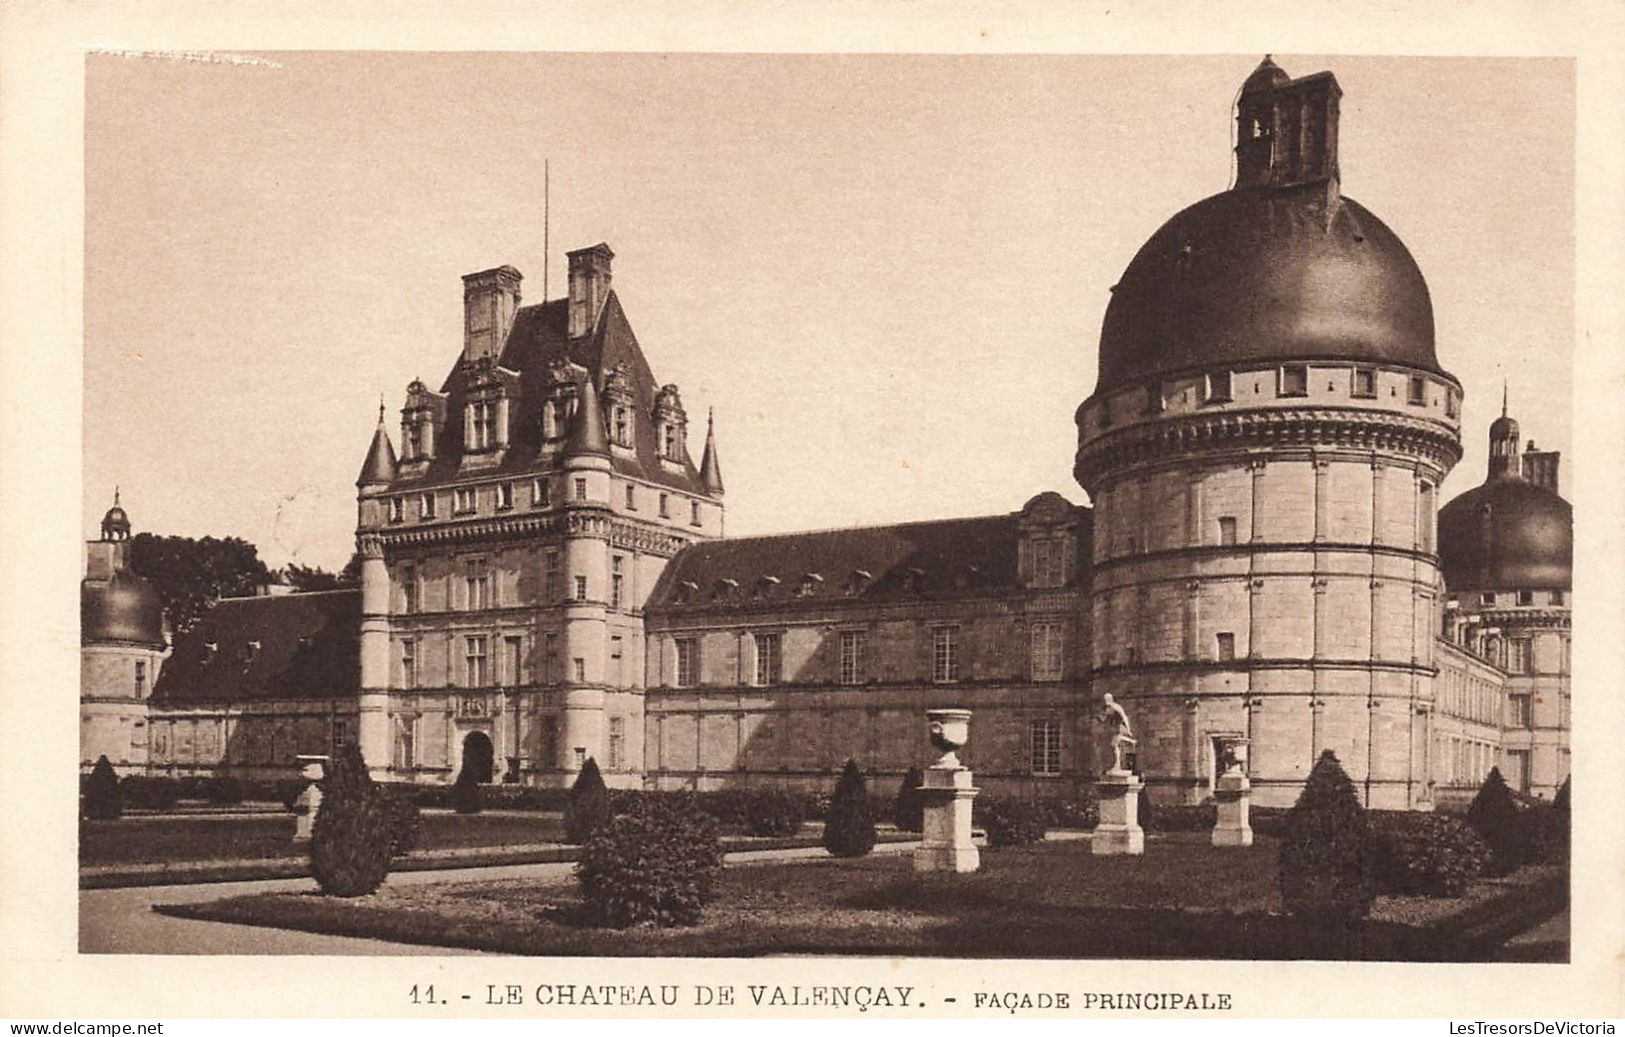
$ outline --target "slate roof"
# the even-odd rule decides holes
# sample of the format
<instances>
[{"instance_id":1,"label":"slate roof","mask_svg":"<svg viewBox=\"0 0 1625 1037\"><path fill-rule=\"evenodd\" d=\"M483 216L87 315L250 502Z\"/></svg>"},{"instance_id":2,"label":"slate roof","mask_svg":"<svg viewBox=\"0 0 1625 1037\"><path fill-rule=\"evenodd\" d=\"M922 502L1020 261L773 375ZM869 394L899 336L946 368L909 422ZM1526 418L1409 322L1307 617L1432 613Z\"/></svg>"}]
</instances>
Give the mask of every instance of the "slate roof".
<instances>
[{"instance_id":1,"label":"slate roof","mask_svg":"<svg viewBox=\"0 0 1625 1037\"><path fill-rule=\"evenodd\" d=\"M171 656L161 668L152 699L155 705L177 705L275 699L328 699L354 696L359 693L359 650L360 592L356 588L331 591L221 600L185 634L176 639Z\"/></svg>"},{"instance_id":2,"label":"slate roof","mask_svg":"<svg viewBox=\"0 0 1625 1037\"><path fill-rule=\"evenodd\" d=\"M645 607L647 613L707 608L762 608L770 605L855 600L874 602L991 595L1021 590L1018 567L1019 514L989 516L701 542L684 547L667 566Z\"/></svg>"},{"instance_id":3,"label":"slate roof","mask_svg":"<svg viewBox=\"0 0 1625 1037\"><path fill-rule=\"evenodd\" d=\"M593 333L573 340L567 335L568 300L559 299L518 309L499 360L500 366L519 373L519 399L512 401L510 443L500 467L481 470L481 475L540 471L536 460L541 448L541 409L547 385L547 369L557 357L585 367L601 394L606 375L622 362L627 364L639 418L635 424L635 459L613 456L612 465L619 473L700 495L706 491L691 458L685 458L681 473L668 470L659 460L657 436L652 414L659 387L614 290L609 291ZM393 482L392 490L420 489L457 481L462 453L465 388L461 363L454 364L439 390L447 396L445 426L437 432L438 454L423 474Z\"/></svg>"}]
</instances>

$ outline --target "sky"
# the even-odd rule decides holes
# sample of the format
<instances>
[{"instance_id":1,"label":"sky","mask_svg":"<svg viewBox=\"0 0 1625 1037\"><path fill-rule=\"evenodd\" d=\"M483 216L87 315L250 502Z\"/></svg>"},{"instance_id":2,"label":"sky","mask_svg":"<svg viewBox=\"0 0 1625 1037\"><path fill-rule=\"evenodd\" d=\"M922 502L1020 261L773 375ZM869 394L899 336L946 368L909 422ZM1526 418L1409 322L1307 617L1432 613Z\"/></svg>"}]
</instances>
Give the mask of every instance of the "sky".
<instances>
[{"instance_id":1,"label":"sky","mask_svg":"<svg viewBox=\"0 0 1625 1037\"><path fill-rule=\"evenodd\" d=\"M565 251L606 240L615 250L614 285L659 381L680 385L697 455L706 411L714 406L730 536L1004 512L1049 489L1086 502L1071 476L1075 407L1092 391L1106 291L1147 237L1175 211L1229 185L1232 101L1260 54L1205 57L346 53L288 52L231 64L92 54L86 63L83 528L91 537L117 486L139 532L246 537L268 562L342 567L353 547L354 483L384 399L394 439L407 382L439 383L461 352L461 275L506 263L522 270L527 305L561 290ZM1574 66L1564 59L1394 58L1276 54L1294 77L1330 68L1343 88L1340 153L1343 192L1373 210L1412 250L1433 293L1439 361L1464 384L1464 459L1444 486L1446 499L1481 482L1504 377L1525 438L1564 452L1563 492L1569 496L1574 292ZM550 166L550 249L544 248L543 160Z\"/></svg>"}]
</instances>

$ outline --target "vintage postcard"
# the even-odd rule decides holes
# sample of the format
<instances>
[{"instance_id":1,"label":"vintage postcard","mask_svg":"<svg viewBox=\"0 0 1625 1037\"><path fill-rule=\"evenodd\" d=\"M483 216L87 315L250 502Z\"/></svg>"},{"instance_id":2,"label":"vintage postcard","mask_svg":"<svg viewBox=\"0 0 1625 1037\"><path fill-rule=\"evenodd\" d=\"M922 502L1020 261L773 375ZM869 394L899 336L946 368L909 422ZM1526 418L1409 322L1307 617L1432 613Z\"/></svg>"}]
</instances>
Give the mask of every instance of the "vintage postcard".
<instances>
[{"instance_id":1,"label":"vintage postcard","mask_svg":"<svg viewBox=\"0 0 1625 1037\"><path fill-rule=\"evenodd\" d=\"M515 9L510 20L433 8L422 20L169 25L129 10L9 12L7 329L12 409L6 518L8 791L4 1014L29 1018L175 1017L1224 1019L1317 1015L1579 1020L1620 1015L1617 780L1619 376L1617 72L1618 12L1577 5L1550 19L1521 6L1417 37L1332 21L1213 31L1083 7L986 18L968 7L836 9L821 30L747 8L701 9L692 25Z\"/></svg>"}]
</instances>

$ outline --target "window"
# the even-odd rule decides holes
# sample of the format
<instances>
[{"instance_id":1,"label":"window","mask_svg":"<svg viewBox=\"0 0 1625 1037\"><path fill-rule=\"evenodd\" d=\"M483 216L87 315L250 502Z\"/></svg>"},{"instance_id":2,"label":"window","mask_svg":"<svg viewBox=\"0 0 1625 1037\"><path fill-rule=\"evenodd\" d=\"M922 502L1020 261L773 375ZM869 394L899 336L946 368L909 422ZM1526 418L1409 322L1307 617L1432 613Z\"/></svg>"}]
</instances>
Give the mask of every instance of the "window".
<instances>
[{"instance_id":1,"label":"window","mask_svg":"<svg viewBox=\"0 0 1625 1037\"><path fill-rule=\"evenodd\" d=\"M781 679L781 646L780 635L776 633L759 633L754 636L755 648L755 678L754 683L758 686L777 685Z\"/></svg>"},{"instance_id":2,"label":"window","mask_svg":"<svg viewBox=\"0 0 1625 1037\"><path fill-rule=\"evenodd\" d=\"M400 769L411 769L416 766L415 751L415 734L417 718L413 716L398 716L396 720L395 766Z\"/></svg>"},{"instance_id":3,"label":"window","mask_svg":"<svg viewBox=\"0 0 1625 1037\"><path fill-rule=\"evenodd\" d=\"M557 602L562 596L562 589L561 554L558 550L547 551L544 581L545 600L550 603Z\"/></svg>"},{"instance_id":4,"label":"window","mask_svg":"<svg viewBox=\"0 0 1625 1037\"><path fill-rule=\"evenodd\" d=\"M574 498L579 501L587 499L588 494L587 487L587 480L584 478L574 478Z\"/></svg>"},{"instance_id":5,"label":"window","mask_svg":"<svg viewBox=\"0 0 1625 1037\"><path fill-rule=\"evenodd\" d=\"M417 688L417 673L416 642L409 639L401 643L401 681L403 689Z\"/></svg>"},{"instance_id":6,"label":"window","mask_svg":"<svg viewBox=\"0 0 1625 1037\"><path fill-rule=\"evenodd\" d=\"M1494 606L1496 603L1496 596L1494 592L1484 592L1480 594L1480 606Z\"/></svg>"},{"instance_id":7,"label":"window","mask_svg":"<svg viewBox=\"0 0 1625 1037\"><path fill-rule=\"evenodd\" d=\"M398 523L404 521L405 507L404 497L396 496L390 499L389 510L389 522Z\"/></svg>"},{"instance_id":8,"label":"window","mask_svg":"<svg viewBox=\"0 0 1625 1037\"><path fill-rule=\"evenodd\" d=\"M403 565L400 571L401 576L403 613L408 614L413 614L419 611L420 606L419 589L417 575L415 567L408 565Z\"/></svg>"},{"instance_id":9,"label":"window","mask_svg":"<svg viewBox=\"0 0 1625 1037\"><path fill-rule=\"evenodd\" d=\"M680 638L675 640L676 658L676 669L675 680L676 686L684 688L693 687L698 684L699 660L699 643L697 638Z\"/></svg>"},{"instance_id":10,"label":"window","mask_svg":"<svg viewBox=\"0 0 1625 1037\"><path fill-rule=\"evenodd\" d=\"M659 496L659 516L662 518L669 518L669 495L662 492Z\"/></svg>"},{"instance_id":11,"label":"window","mask_svg":"<svg viewBox=\"0 0 1625 1037\"><path fill-rule=\"evenodd\" d=\"M630 446L632 441L631 430L631 414L629 408L622 405L616 405L613 410L614 432L614 440L615 444L623 447Z\"/></svg>"},{"instance_id":12,"label":"window","mask_svg":"<svg viewBox=\"0 0 1625 1037\"><path fill-rule=\"evenodd\" d=\"M586 601L588 585L586 575L576 575L574 578L574 595L576 601Z\"/></svg>"},{"instance_id":13,"label":"window","mask_svg":"<svg viewBox=\"0 0 1625 1037\"><path fill-rule=\"evenodd\" d=\"M1460 398L1458 394L1451 390L1447 390L1446 395L1446 413L1448 418L1455 418L1459 417L1460 407Z\"/></svg>"},{"instance_id":14,"label":"window","mask_svg":"<svg viewBox=\"0 0 1625 1037\"><path fill-rule=\"evenodd\" d=\"M623 717L611 717L609 721L608 744L608 768L612 771L619 771L625 768L625 722Z\"/></svg>"},{"instance_id":15,"label":"window","mask_svg":"<svg viewBox=\"0 0 1625 1037\"><path fill-rule=\"evenodd\" d=\"M465 640L465 686L472 688L484 687L489 684L489 672L487 654L487 638L483 636L467 636Z\"/></svg>"},{"instance_id":16,"label":"window","mask_svg":"<svg viewBox=\"0 0 1625 1037\"><path fill-rule=\"evenodd\" d=\"M623 608L624 588L624 576L623 572L624 556L614 556L611 561L612 566L611 583L611 593L610 608L619 609Z\"/></svg>"},{"instance_id":17,"label":"window","mask_svg":"<svg viewBox=\"0 0 1625 1037\"><path fill-rule=\"evenodd\" d=\"M436 505L435 494L431 493L425 493L420 496L420 518L425 520L434 519L436 516Z\"/></svg>"},{"instance_id":18,"label":"window","mask_svg":"<svg viewBox=\"0 0 1625 1037\"><path fill-rule=\"evenodd\" d=\"M511 481L498 484L498 500L497 507L504 510L512 508L514 503L514 485Z\"/></svg>"},{"instance_id":19,"label":"window","mask_svg":"<svg viewBox=\"0 0 1625 1037\"><path fill-rule=\"evenodd\" d=\"M938 627L933 632L933 680L940 683L957 681L959 677L959 661L957 655L957 627Z\"/></svg>"},{"instance_id":20,"label":"window","mask_svg":"<svg viewBox=\"0 0 1625 1037\"><path fill-rule=\"evenodd\" d=\"M1234 546L1237 542L1237 519L1233 516L1223 516L1218 519L1219 542L1220 546Z\"/></svg>"},{"instance_id":21,"label":"window","mask_svg":"<svg viewBox=\"0 0 1625 1037\"><path fill-rule=\"evenodd\" d=\"M1514 693L1509 696L1509 709L1508 726L1516 728L1527 729L1532 727L1531 696L1525 693Z\"/></svg>"},{"instance_id":22,"label":"window","mask_svg":"<svg viewBox=\"0 0 1625 1037\"><path fill-rule=\"evenodd\" d=\"M555 632L547 632L544 638L544 652L545 680L549 683L558 683L560 679L559 654L559 635Z\"/></svg>"},{"instance_id":23,"label":"window","mask_svg":"<svg viewBox=\"0 0 1625 1037\"><path fill-rule=\"evenodd\" d=\"M625 488L625 508L628 510L636 510L635 495L635 486L628 484Z\"/></svg>"},{"instance_id":24,"label":"window","mask_svg":"<svg viewBox=\"0 0 1625 1037\"><path fill-rule=\"evenodd\" d=\"M676 461L681 459L681 443L678 431L678 427L674 424L665 424L662 428L663 439L662 448L662 454L665 458Z\"/></svg>"},{"instance_id":25,"label":"window","mask_svg":"<svg viewBox=\"0 0 1625 1037\"><path fill-rule=\"evenodd\" d=\"M1563 605L1565 602L1565 592L1559 590L1549 592L1549 603L1555 605Z\"/></svg>"},{"instance_id":26,"label":"window","mask_svg":"<svg viewBox=\"0 0 1625 1037\"><path fill-rule=\"evenodd\" d=\"M1351 397L1373 399L1377 396L1376 370L1372 368L1355 368L1352 373Z\"/></svg>"},{"instance_id":27,"label":"window","mask_svg":"<svg viewBox=\"0 0 1625 1037\"><path fill-rule=\"evenodd\" d=\"M1206 381L1204 402L1214 403L1229 402L1233 399L1232 390L1232 373L1228 371L1212 373L1208 375Z\"/></svg>"},{"instance_id":28,"label":"window","mask_svg":"<svg viewBox=\"0 0 1625 1037\"><path fill-rule=\"evenodd\" d=\"M1530 606L1534 604L1534 595L1533 591L1527 590L1521 590L1517 592L1517 604L1521 606Z\"/></svg>"},{"instance_id":29,"label":"window","mask_svg":"<svg viewBox=\"0 0 1625 1037\"><path fill-rule=\"evenodd\" d=\"M415 421L406 424L403 445L405 460L417 459L423 456L423 426L421 422Z\"/></svg>"},{"instance_id":30,"label":"window","mask_svg":"<svg viewBox=\"0 0 1625 1037\"><path fill-rule=\"evenodd\" d=\"M334 718L331 723L331 744L334 749L342 748L350 743L350 734L348 720L341 718Z\"/></svg>"},{"instance_id":31,"label":"window","mask_svg":"<svg viewBox=\"0 0 1625 1037\"><path fill-rule=\"evenodd\" d=\"M519 636L509 636L504 639L503 676L505 684L511 687L521 685L522 681L522 665L523 661L522 640Z\"/></svg>"},{"instance_id":32,"label":"window","mask_svg":"<svg viewBox=\"0 0 1625 1037\"><path fill-rule=\"evenodd\" d=\"M1030 542L1031 572L1030 576L1033 587L1054 587L1063 586L1066 582L1066 564L1067 542L1061 539L1043 539Z\"/></svg>"},{"instance_id":33,"label":"window","mask_svg":"<svg viewBox=\"0 0 1625 1037\"><path fill-rule=\"evenodd\" d=\"M464 565L465 587L465 608L471 611L491 608L490 591L490 577L485 564L482 560L468 560Z\"/></svg>"},{"instance_id":34,"label":"window","mask_svg":"<svg viewBox=\"0 0 1625 1037\"><path fill-rule=\"evenodd\" d=\"M547 507L550 502L549 483L546 478L535 478L532 482L532 507Z\"/></svg>"},{"instance_id":35,"label":"window","mask_svg":"<svg viewBox=\"0 0 1625 1037\"><path fill-rule=\"evenodd\" d=\"M1412 376L1409 379L1407 400L1410 405L1426 405L1426 389L1427 383L1425 378L1421 376Z\"/></svg>"},{"instance_id":36,"label":"window","mask_svg":"<svg viewBox=\"0 0 1625 1037\"><path fill-rule=\"evenodd\" d=\"M581 683L586 682L585 659L581 657L575 657L572 661L573 678L575 682Z\"/></svg>"},{"instance_id":37,"label":"window","mask_svg":"<svg viewBox=\"0 0 1625 1037\"><path fill-rule=\"evenodd\" d=\"M609 677L615 686L621 686L625 684L623 668L623 637L613 634L610 638L609 653Z\"/></svg>"},{"instance_id":38,"label":"window","mask_svg":"<svg viewBox=\"0 0 1625 1037\"><path fill-rule=\"evenodd\" d=\"M864 658L867 637L865 631L857 630L840 631L839 640L839 680L842 685L856 685L862 683L864 676Z\"/></svg>"},{"instance_id":39,"label":"window","mask_svg":"<svg viewBox=\"0 0 1625 1037\"><path fill-rule=\"evenodd\" d=\"M542 419L542 434L544 439L549 440L558 438L564 435L565 425L563 418L561 401L549 400L543 404Z\"/></svg>"},{"instance_id":40,"label":"window","mask_svg":"<svg viewBox=\"0 0 1625 1037\"><path fill-rule=\"evenodd\" d=\"M701 519L700 504L696 501L690 501L690 524L694 526L699 526L702 524Z\"/></svg>"},{"instance_id":41,"label":"window","mask_svg":"<svg viewBox=\"0 0 1625 1037\"><path fill-rule=\"evenodd\" d=\"M1278 382L1278 394L1283 397L1302 397L1307 395L1307 367L1303 365L1287 365L1280 368Z\"/></svg>"},{"instance_id":42,"label":"window","mask_svg":"<svg viewBox=\"0 0 1625 1037\"><path fill-rule=\"evenodd\" d=\"M470 513L476 511L477 490L473 487L457 487L454 492L454 513Z\"/></svg>"},{"instance_id":43,"label":"window","mask_svg":"<svg viewBox=\"0 0 1625 1037\"><path fill-rule=\"evenodd\" d=\"M491 449L498 445L497 431L497 405L495 401L486 400L470 403L468 412L470 423L467 439L467 444L470 449L476 451L483 451Z\"/></svg>"},{"instance_id":44,"label":"window","mask_svg":"<svg viewBox=\"0 0 1625 1037\"><path fill-rule=\"evenodd\" d=\"M1513 674L1528 674L1532 672L1531 661L1531 644L1528 638L1516 638L1507 640L1507 664L1506 669Z\"/></svg>"},{"instance_id":45,"label":"window","mask_svg":"<svg viewBox=\"0 0 1625 1037\"><path fill-rule=\"evenodd\" d=\"M1166 398L1163 393L1160 382L1150 384L1146 389L1146 399L1145 414L1156 414L1163 413L1166 409Z\"/></svg>"},{"instance_id":46,"label":"window","mask_svg":"<svg viewBox=\"0 0 1625 1037\"><path fill-rule=\"evenodd\" d=\"M1220 661L1231 661L1235 659L1235 635L1231 632L1218 632L1216 636L1216 658Z\"/></svg>"},{"instance_id":47,"label":"window","mask_svg":"<svg viewBox=\"0 0 1625 1037\"><path fill-rule=\"evenodd\" d=\"M1030 663L1032 679L1036 681L1056 681L1062 678L1064 663L1064 646L1063 629L1060 624L1052 622L1033 623L1030 628Z\"/></svg>"},{"instance_id":48,"label":"window","mask_svg":"<svg viewBox=\"0 0 1625 1037\"><path fill-rule=\"evenodd\" d=\"M147 677L147 662L138 660L134 664L134 690L137 698L144 698L146 693Z\"/></svg>"},{"instance_id":49,"label":"window","mask_svg":"<svg viewBox=\"0 0 1625 1037\"><path fill-rule=\"evenodd\" d=\"M1047 718L1032 721L1029 726L1030 769L1035 775L1054 776L1061 774L1061 730L1059 721Z\"/></svg>"}]
</instances>

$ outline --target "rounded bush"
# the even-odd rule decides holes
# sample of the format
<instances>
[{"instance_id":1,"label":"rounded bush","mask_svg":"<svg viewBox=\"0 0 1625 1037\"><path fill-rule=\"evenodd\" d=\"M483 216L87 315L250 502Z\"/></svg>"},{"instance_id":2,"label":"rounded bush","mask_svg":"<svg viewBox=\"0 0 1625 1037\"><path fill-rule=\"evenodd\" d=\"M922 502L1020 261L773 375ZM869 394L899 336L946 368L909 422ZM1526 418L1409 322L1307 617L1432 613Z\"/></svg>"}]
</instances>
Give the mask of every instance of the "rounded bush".
<instances>
[{"instance_id":1,"label":"rounded bush","mask_svg":"<svg viewBox=\"0 0 1625 1037\"><path fill-rule=\"evenodd\" d=\"M1278 878L1285 906L1292 914L1312 920L1345 923L1366 917L1375 895L1369 822L1350 781L1332 750L1324 751L1314 767L1298 799L1286 817L1279 849Z\"/></svg>"},{"instance_id":2,"label":"rounded bush","mask_svg":"<svg viewBox=\"0 0 1625 1037\"><path fill-rule=\"evenodd\" d=\"M836 785L826 814L822 845L835 857L851 858L867 855L876 843L876 832L865 780L854 760L848 759Z\"/></svg>"},{"instance_id":3,"label":"rounded bush","mask_svg":"<svg viewBox=\"0 0 1625 1037\"><path fill-rule=\"evenodd\" d=\"M1047 828L1056 829L1087 830L1095 828L1099 822L1098 797L1092 786L1086 786L1069 798L1050 800L1042 803Z\"/></svg>"},{"instance_id":4,"label":"rounded bush","mask_svg":"<svg viewBox=\"0 0 1625 1037\"><path fill-rule=\"evenodd\" d=\"M584 845L596 831L608 825L614 816L608 792L595 759L589 756L571 789L563 818L566 843Z\"/></svg>"},{"instance_id":5,"label":"rounded bush","mask_svg":"<svg viewBox=\"0 0 1625 1037\"><path fill-rule=\"evenodd\" d=\"M778 789L762 789L754 792L750 798L747 813L746 826L750 834L767 837L780 837L792 835L799 831L805 819L806 811L805 801L792 793Z\"/></svg>"},{"instance_id":6,"label":"rounded bush","mask_svg":"<svg viewBox=\"0 0 1625 1037\"><path fill-rule=\"evenodd\" d=\"M1462 895L1472 880L1480 875L1489 854L1488 848L1472 828L1458 819L1436 814L1393 811L1372 815L1373 853L1377 889L1384 893L1454 898Z\"/></svg>"},{"instance_id":7,"label":"rounded bush","mask_svg":"<svg viewBox=\"0 0 1625 1037\"><path fill-rule=\"evenodd\" d=\"M123 798L119 780L107 756L100 755L84 785L83 808L84 816L92 820L117 820L122 816Z\"/></svg>"},{"instance_id":8,"label":"rounded bush","mask_svg":"<svg viewBox=\"0 0 1625 1037\"><path fill-rule=\"evenodd\" d=\"M714 879L722 864L716 822L686 797L668 796L641 800L627 814L612 818L588 836L575 872L583 894L585 919L593 924L619 928L635 925L676 926L697 924L712 895Z\"/></svg>"},{"instance_id":9,"label":"rounded bush","mask_svg":"<svg viewBox=\"0 0 1625 1037\"><path fill-rule=\"evenodd\" d=\"M920 767L911 767L903 777L893 807L892 813L894 826L900 831L917 832L923 831L924 799L921 788L924 782L924 773Z\"/></svg>"},{"instance_id":10,"label":"rounded bush","mask_svg":"<svg viewBox=\"0 0 1625 1037\"><path fill-rule=\"evenodd\" d=\"M1029 844L1042 841L1047 831L1046 812L1041 806L1023 801L989 800L979 809L977 820L986 832L988 845L992 847L1003 847Z\"/></svg>"},{"instance_id":11,"label":"rounded bush","mask_svg":"<svg viewBox=\"0 0 1625 1037\"><path fill-rule=\"evenodd\" d=\"M1490 856L1484 872L1492 876L1506 875L1526 862L1529 852L1526 827L1520 815L1520 811L1498 768L1493 766L1465 815L1467 823L1474 828L1489 848Z\"/></svg>"},{"instance_id":12,"label":"rounded bush","mask_svg":"<svg viewBox=\"0 0 1625 1037\"><path fill-rule=\"evenodd\" d=\"M391 828L389 807L382 791L372 780L357 746L345 746L329 764L330 771L320 784L324 795L314 823L310 852L312 873L324 893L335 896L350 897L373 893L387 876L391 851Z\"/></svg>"}]
</instances>

